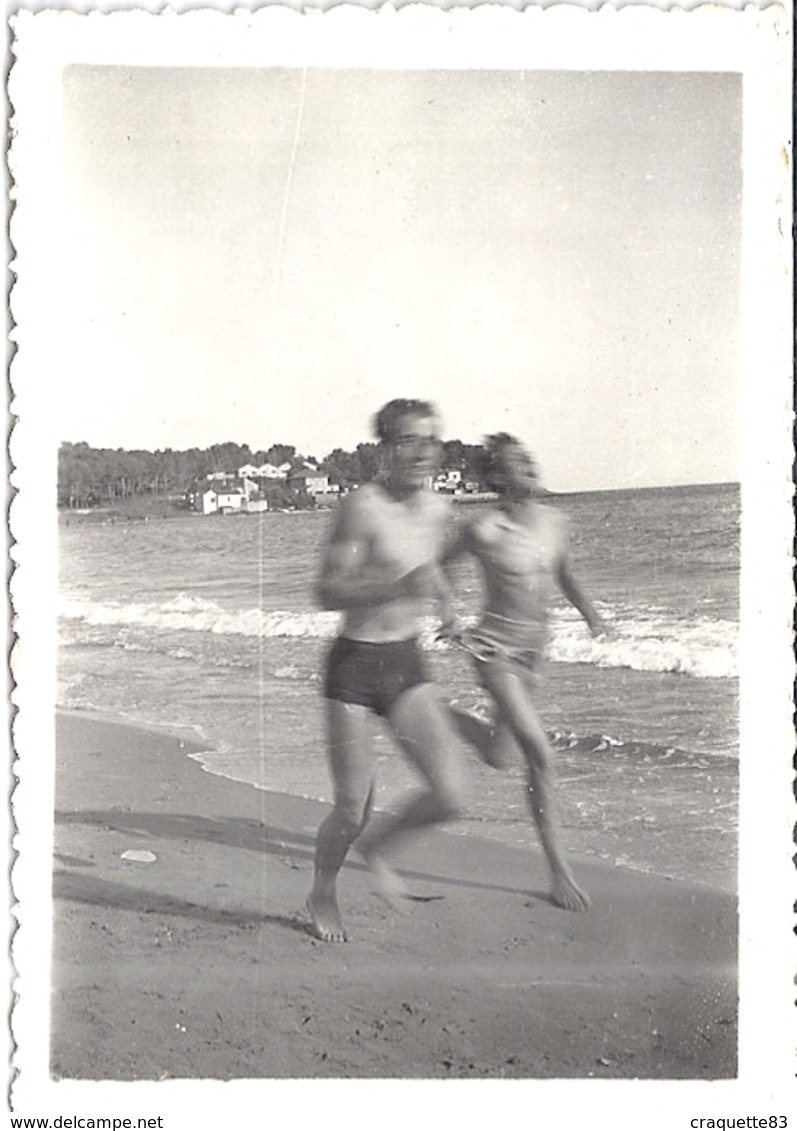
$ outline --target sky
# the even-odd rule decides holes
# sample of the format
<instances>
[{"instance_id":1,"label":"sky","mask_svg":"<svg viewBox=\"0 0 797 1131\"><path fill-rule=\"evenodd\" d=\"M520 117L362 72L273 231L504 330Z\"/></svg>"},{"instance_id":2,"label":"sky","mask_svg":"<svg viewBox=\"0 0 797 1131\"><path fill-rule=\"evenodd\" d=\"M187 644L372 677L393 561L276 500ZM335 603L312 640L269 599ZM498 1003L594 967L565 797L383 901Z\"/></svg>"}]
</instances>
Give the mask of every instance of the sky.
<instances>
[{"instance_id":1,"label":"sky","mask_svg":"<svg viewBox=\"0 0 797 1131\"><path fill-rule=\"evenodd\" d=\"M441 411L443 436L475 443L487 432L506 429L520 436L537 454L547 486L562 491L738 480L739 254L741 203L741 80L738 74L150 68L69 66L64 73L64 226L71 250L63 307L64 375L56 395L61 439L104 447L183 449L234 440L260 451L279 441L315 458L371 438L371 418L381 404L397 395L432 399Z\"/></svg>"}]
</instances>

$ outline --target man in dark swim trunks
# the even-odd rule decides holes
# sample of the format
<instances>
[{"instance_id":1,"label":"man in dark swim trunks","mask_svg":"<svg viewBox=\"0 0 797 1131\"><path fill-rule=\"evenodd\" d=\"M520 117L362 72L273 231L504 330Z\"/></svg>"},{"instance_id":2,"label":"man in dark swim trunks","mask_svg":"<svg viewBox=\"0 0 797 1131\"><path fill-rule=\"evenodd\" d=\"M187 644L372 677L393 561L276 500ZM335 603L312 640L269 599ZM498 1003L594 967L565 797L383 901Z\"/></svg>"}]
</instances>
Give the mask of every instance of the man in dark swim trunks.
<instances>
[{"instance_id":1,"label":"man in dark swim trunks","mask_svg":"<svg viewBox=\"0 0 797 1131\"><path fill-rule=\"evenodd\" d=\"M447 559L467 549L481 564L485 587L485 612L475 629L450 635L472 654L478 679L495 704L495 721L491 724L463 712L453 712L461 735L477 747L488 764L500 767L507 741L514 739L524 755L528 770L528 800L552 874L551 901L574 912L589 907L589 898L577 883L560 847L555 795L553 755L534 702L546 651L548 607L552 588L556 584L583 617L593 635L603 634L606 627L574 578L569 565L567 519L558 510L540 502L538 476L534 460L518 440L504 432L486 439L485 479L499 495L498 506L481 513L461 531L459 540L448 549Z\"/></svg>"},{"instance_id":2,"label":"man in dark swim trunks","mask_svg":"<svg viewBox=\"0 0 797 1131\"><path fill-rule=\"evenodd\" d=\"M354 841L370 867L380 894L391 903L407 894L400 879L385 862L385 855L412 831L455 817L460 807L461 785L450 718L428 677L417 641L418 619L431 599L442 603L446 619L448 588L439 566L450 516L449 501L425 488L439 459L438 421L434 408L426 402L396 399L379 411L374 424L381 443L381 471L376 479L342 499L324 556L318 588L320 605L344 612L340 634L329 654L325 684L329 759L334 788L334 805L317 836L314 885L307 903L315 935L325 941L345 941L347 936L340 917L336 890L337 876ZM426 789L396 814L363 835L372 804L374 785L367 731L370 712L386 718L407 757L425 780Z\"/></svg>"}]
</instances>

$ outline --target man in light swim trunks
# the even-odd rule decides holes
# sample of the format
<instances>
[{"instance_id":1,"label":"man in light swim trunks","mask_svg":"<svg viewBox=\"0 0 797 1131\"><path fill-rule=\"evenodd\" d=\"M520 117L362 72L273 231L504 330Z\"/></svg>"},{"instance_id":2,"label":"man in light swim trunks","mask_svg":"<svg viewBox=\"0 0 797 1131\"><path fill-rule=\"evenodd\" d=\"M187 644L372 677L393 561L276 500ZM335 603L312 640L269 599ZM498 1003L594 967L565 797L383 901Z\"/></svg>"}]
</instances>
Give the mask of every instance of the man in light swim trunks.
<instances>
[{"instance_id":1,"label":"man in light swim trunks","mask_svg":"<svg viewBox=\"0 0 797 1131\"><path fill-rule=\"evenodd\" d=\"M323 560L317 594L322 607L344 612L340 634L329 652L325 683L329 760L334 789L333 809L319 830L316 847L315 881L307 903L315 935L325 941L346 941L335 889L339 872L354 841L372 871L379 894L393 904L407 892L384 858L411 832L455 817L460 807L461 784L450 717L429 680L417 640L419 617L432 600L445 603L448 591L440 566L450 514L450 502L426 487L439 461L438 419L433 406L423 401L395 400L382 408L374 423L381 443L379 476L341 500ZM425 789L399 812L364 834L374 794L373 770L367 732L370 713L384 716L408 759L425 779Z\"/></svg>"},{"instance_id":2,"label":"man in light swim trunks","mask_svg":"<svg viewBox=\"0 0 797 1131\"><path fill-rule=\"evenodd\" d=\"M553 756L533 700L541 675L547 641L547 615L551 585L556 583L584 618L593 636L602 633L605 626L569 571L567 519L554 508L539 501L539 483L534 460L519 441L504 432L486 439L485 479L499 495L498 507L481 514L464 528L458 544L449 548L448 558L468 549L481 564L485 585L485 611L476 629L453 635L473 656L478 678L495 703L496 713L493 725L457 711L454 715L462 735L477 746L491 765L501 765L501 749L511 735L521 749L528 765L528 798L552 875L551 899L557 905L573 911L589 907L589 898L576 882L560 848L555 799Z\"/></svg>"}]
</instances>

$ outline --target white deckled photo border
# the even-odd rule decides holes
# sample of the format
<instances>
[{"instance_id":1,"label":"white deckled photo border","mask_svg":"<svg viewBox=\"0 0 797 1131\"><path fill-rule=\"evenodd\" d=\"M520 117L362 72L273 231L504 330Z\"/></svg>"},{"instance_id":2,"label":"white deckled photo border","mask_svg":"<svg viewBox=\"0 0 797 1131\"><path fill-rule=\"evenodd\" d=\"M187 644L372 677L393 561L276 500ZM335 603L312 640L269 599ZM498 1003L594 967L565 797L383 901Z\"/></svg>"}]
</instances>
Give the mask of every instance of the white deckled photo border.
<instances>
[{"instance_id":1,"label":"white deckled photo border","mask_svg":"<svg viewBox=\"0 0 797 1131\"><path fill-rule=\"evenodd\" d=\"M163 1113L165 1128L214 1127L235 1108L241 1121L277 1117L359 1126L413 1116L454 1119L467 1129L495 1116L496 1101L510 1118L542 1119L565 1128L609 1120L619 1128L686 1129L695 1117L789 1116L796 1109L793 980L795 972L792 766L792 470L791 9L780 5L660 10L640 4L589 12L587 5L438 7L419 4L371 7L323 4L303 13L278 5L229 13L217 10L17 11L10 20L13 55L9 80L12 286L10 297L11 336L10 533L14 573L9 586L18 641L12 655L16 852L11 874L18 923L10 954L15 981L11 1111L27 1115ZM62 188L61 79L64 66L77 63L168 66L727 71L743 75L743 158L740 425L742 508L741 636L740 991L739 1077L731 1081L491 1081L487 1082L375 1081L178 1081L125 1083L52 1080L49 1074L51 907L57 531L52 516L60 422L49 414L44 374L56 370L59 342L46 328L59 303L58 278L46 266L73 253L55 202Z\"/></svg>"}]
</instances>

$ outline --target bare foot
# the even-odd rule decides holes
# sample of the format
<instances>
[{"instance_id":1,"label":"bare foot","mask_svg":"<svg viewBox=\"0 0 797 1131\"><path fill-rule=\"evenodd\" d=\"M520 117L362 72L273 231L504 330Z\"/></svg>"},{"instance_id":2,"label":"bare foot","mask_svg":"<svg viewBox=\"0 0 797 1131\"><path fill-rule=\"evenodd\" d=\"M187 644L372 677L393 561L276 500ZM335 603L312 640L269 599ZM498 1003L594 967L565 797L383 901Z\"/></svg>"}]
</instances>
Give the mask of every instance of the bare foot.
<instances>
[{"instance_id":1,"label":"bare foot","mask_svg":"<svg viewBox=\"0 0 797 1131\"><path fill-rule=\"evenodd\" d=\"M334 896L320 894L313 891L308 898L306 906L311 919L311 932L319 939L326 942L344 942L348 940L347 934L342 924L338 907Z\"/></svg>"},{"instance_id":2,"label":"bare foot","mask_svg":"<svg viewBox=\"0 0 797 1131\"><path fill-rule=\"evenodd\" d=\"M370 871L373 882L373 890L388 906L395 910L402 910L400 901L412 898L402 878L378 857L364 855Z\"/></svg>"},{"instance_id":3,"label":"bare foot","mask_svg":"<svg viewBox=\"0 0 797 1131\"><path fill-rule=\"evenodd\" d=\"M563 873L554 878L550 894L550 898L555 905L566 910L575 911L587 910L591 905L591 901L587 893L578 886L572 876Z\"/></svg>"}]
</instances>

